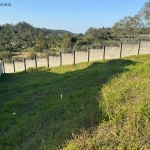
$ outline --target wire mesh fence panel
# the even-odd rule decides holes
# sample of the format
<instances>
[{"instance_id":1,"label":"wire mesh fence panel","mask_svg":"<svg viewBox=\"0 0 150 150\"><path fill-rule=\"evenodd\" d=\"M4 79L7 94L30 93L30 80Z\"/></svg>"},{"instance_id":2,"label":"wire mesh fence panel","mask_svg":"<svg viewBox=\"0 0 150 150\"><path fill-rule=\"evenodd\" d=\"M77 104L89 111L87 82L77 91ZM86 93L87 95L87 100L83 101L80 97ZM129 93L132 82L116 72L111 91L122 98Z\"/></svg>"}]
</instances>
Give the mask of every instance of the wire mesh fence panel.
<instances>
[{"instance_id":1,"label":"wire mesh fence panel","mask_svg":"<svg viewBox=\"0 0 150 150\"><path fill-rule=\"evenodd\" d=\"M121 43L128 44L138 44L139 40L138 38L121 38L120 41Z\"/></svg>"}]
</instances>

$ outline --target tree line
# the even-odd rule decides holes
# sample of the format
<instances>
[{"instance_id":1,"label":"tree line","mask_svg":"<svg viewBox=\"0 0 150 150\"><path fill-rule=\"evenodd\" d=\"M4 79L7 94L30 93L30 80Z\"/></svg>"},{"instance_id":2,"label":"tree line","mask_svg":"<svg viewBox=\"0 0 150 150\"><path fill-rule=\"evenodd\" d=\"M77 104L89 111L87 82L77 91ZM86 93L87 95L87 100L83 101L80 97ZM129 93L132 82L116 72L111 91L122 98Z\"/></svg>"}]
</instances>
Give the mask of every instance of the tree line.
<instances>
[{"instance_id":1,"label":"tree line","mask_svg":"<svg viewBox=\"0 0 150 150\"><path fill-rule=\"evenodd\" d=\"M127 16L115 23L111 28L107 27L97 28L91 27L83 34L78 34L63 30L54 30L43 28L38 28L34 27L30 24L23 21L16 24L16 25L12 24L8 24L0 25L0 59L11 58L13 52L31 51L35 53L39 52L49 54L54 51L57 52L70 52L74 49L75 50L86 50L87 47L94 48L98 48L105 45L118 46L122 43L129 42L134 43L139 41L137 40L149 40L150 36L150 0L148 0L143 6L141 10L133 17Z\"/></svg>"}]
</instances>

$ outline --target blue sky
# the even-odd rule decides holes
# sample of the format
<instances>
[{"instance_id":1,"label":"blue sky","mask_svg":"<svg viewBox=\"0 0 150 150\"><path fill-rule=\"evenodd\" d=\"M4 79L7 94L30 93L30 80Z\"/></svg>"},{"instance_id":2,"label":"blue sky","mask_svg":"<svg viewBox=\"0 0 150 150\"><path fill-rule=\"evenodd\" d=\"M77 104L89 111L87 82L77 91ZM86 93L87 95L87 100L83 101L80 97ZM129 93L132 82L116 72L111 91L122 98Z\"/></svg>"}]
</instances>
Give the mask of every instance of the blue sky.
<instances>
[{"instance_id":1,"label":"blue sky","mask_svg":"<svg viewBox=\"0 0 150 150\"><path fill-rule=\"evenodd\" d=\"M21 21L24 21L36 27L44 27L50 29L59 29L66 30L70 31L74 33L85 33L88 28L91 27L99 28L103 27L113 27L114 23L126 16L134 16L142 7L147 0L42 0L0 0L0 3L11 3L11 6L0 6L0 24L11 23L15 24Z\"/></svg>"}]
</instances>

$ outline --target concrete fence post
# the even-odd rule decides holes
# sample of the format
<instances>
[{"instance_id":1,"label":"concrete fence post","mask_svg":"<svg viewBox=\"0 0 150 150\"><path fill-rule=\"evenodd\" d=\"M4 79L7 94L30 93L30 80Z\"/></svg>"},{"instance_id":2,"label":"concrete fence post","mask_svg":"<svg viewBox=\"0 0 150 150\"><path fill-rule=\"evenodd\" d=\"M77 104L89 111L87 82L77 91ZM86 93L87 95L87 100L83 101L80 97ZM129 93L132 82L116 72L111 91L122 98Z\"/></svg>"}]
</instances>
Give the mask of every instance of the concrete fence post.
<instances>
[{"instance_id":1,"label":"concrete fence post","mask_svg":"<svg viewBox=\"0 0 150 150\"><path fill-rule=\"evenodd\" d=\"M62 53L60 51L60 66L62 66Z\"/></svg>"},{"instance_id":2,"label":"concrete fence post","mask_svg":"<svg viewBox=\"0 0 150 150\"><path fill-rule=\"evenodd\" d=\"M3 73L5 73L5 66L3 61L2 65L3 63Z\"/></svg>"},{"instance_id":3,"label":"concrete fence post","mask_svg":"<svg viewBox=\"0 0 150 150\"><path fill-rule=\"evenodd\" d=\"M4 73L10 73L20 70L18 71L23 71L27 69L29 67L36 67L44 65L45 66L47 65L49 68L52 64L52 66L57 66L67 64L73 64L85 61L86 62L97 60L105 60L109 58L110 59L128 56L132 55L149 54L150 44L149 40L148 42L140 40L139 39L139 43L135 44L125 44L120 42L120 47L114 47L109 49L109 46L105 45L104 45L102 50L101 46L99 50L92 50L87 44L86 50L85 52L81 51L75 51L75 49L72 50L71 53L67 53L60 52L60 56L59 57L47 56L48 57L46 59L35 57L34 58L34 59L27 60L29 59L23 59L23 62L12 61L11 63L5 63L0 60L0 76Z\"/></svg>"},{"instance_id":4,"label":"concrete fence post","mask_svg":"<svg viewBox=\"0 0 150 150\"><path fill-rule=\"evenodd\" d=\"M121 42L120 49L120 59L122 56L122 44Z\"/></svg>"},{"instance_id":5,"label":"concrete fence post","mask_svg":"<svg viewBox=\"0 0 150 150\"><path fill-rule=\"evenodd\" d=\"M90 60L90 50L87 46L88 58L88 63Z\"/></svg>"},{"instance_id":6,"label":"concrete fence post","mask_svg":"<svg viewBox=\"0 0 150 150\"><path fill-rule=\"evenodd\" d=\"M35 67L37 67L37 60L36 55L34 59L35 59Z\"/></svg>"},{"instance_id":7,"label":"concrete fence post","mask_svg":"<svg viewBox=\"0 0 150 150\"><path fill-rule=\"evenodd\" d=\"M24 68L26 71L26 59L24 57Z\"/></svg>"},{"instance_id":8,"label":"concrete fence post","mask_svg":"<svg viewBox=\"0 0 150 150\"><path fill-rule=\"evenodd\" d=\"M49 69L49 54L47 57L47 65Z\"/></svg>"},{"instance_id":9,"label":"concrete fence post","mask_svg":"<svg viewBox=\"0 0 150 150\"><path fill-rule=\"evenodd\" d=\"M0 77L3 72L2 69L2 61L0 59Z\"/></svg>"},{"instance_id":10,"label":"concrete fence post","mask_svg":"<svg viewBox=\"0 0 150 150\"><path fill-rule=\"evenodd\" d=\"M105 60L105 54L106 46L104 46L103 49L103 60Z\"/></svg>"},{"instance_id":11,"label":"concrete fence post","mask_svg":"<svg viewBox=\"0 0 150 150\"><path fill-rule=\"evenodd\" d=\"M139 42L138 53L139 56L140 52L141 40Z\"/></svg>"},{"instance_id":12,"label":"concrete fence post","mask_svg":"<svg viewBox=\"0 0 150 150\"><path fill-rule=\"evenodd\" d=\"M77 63L75 61L75 49L73 52L73 64Z\"/></svg>"},{"instance_id":13,"label":"concrete fence post","mask_svg":"<svg viewBox=\"0 0 150 150\"><path fill-rule=\"evenodd\" d=\"M15 61L13 61L13 67L15 73Z\"/></svg>"}]
</instances>

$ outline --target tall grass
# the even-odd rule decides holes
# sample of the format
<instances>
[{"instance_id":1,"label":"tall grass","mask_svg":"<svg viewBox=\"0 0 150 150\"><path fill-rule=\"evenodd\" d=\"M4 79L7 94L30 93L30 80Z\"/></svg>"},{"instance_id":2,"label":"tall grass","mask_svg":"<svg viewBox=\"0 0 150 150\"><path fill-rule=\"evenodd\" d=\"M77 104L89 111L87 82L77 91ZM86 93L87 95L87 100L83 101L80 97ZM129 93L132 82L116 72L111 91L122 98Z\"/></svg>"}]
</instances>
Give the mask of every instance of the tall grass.
<instances>
[{"instance_id":1,"label":"tall grass","mask_svg":"<svg viewBox=\"0 0 150 150\"><path fill-rule=\"evenodd\" d=\"M114 77L107 84L103 85L102 89L99 93L97 99L99 102L99 107L102 111L104 121L95 127L88 130L82 130L81 134L74 135L72 140L69 141L64 149L66 150L87 149L119 149L117 150L134 149L136 150L141 149L146 150L150 149L150 70L150 62L144 57L132 57L129 59L135 59L139 61L135 66L129 66L130 71L124 73Z\"/></svg>"}]
</instances>

